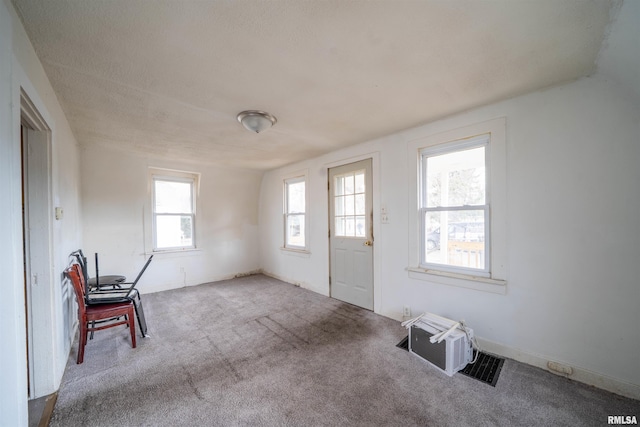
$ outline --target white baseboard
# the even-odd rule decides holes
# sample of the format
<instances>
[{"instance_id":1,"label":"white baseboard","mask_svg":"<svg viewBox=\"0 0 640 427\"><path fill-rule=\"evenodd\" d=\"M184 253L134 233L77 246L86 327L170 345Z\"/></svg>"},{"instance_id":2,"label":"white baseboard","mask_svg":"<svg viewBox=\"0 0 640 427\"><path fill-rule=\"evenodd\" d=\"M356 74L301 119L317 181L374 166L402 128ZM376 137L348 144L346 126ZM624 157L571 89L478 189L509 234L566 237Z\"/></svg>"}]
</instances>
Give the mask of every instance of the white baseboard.
<instances>
[{"instance_id":1,"label":"white baseboard","mask_svg":"<svg viewBox=\"0 0 640 427\"><path fill-rule=\"evenodd\" d=\"M279 275L262 269L261 273L265 275L287 283L306 289L310 290L324 296L329 296L328 292L323 292L315 288L309 284L305 282L299 282L290 278Z\"/></svg>"},{"instance_id":2,"label":"white baseboard","mask_svg":"<svg viewBox=\"0 0 640 427\"><path fill-rule=\"evenodd\" d=\"M508 358L513 359L526 364L538 367L552 373L589 385L602 389L627 397L640 400L640 385L630 383L601 374L576 366L571 365L572 372L570 375L560 374L551 370L547 366L548 362L557 363L564 366L570 365L561 361L549 359L539 355L530 353L501 344L477 337L480 346L483 351Z\"/></svg>"}]
</instances>

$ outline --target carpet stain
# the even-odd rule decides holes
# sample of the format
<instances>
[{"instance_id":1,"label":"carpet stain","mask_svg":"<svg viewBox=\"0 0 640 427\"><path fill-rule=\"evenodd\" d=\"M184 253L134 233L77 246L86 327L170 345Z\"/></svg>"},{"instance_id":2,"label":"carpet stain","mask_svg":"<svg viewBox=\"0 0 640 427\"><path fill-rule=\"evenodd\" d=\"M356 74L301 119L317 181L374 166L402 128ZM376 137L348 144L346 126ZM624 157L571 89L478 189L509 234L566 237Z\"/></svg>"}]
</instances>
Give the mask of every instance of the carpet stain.
<instances>
[{"instance_id":1,"label":"carpet stain","mask_svg":"<svg viewBox=\"0 0 640 427\"><path fill-rule=\"evenodd\" d=\"M188 370L185 366L181 366L185 374L186 379L188 384L192 390L194 395L200 400L205 400L204 396L203 396L195 385L193 379L193 378Z\"/></svg>"}]
</instances>

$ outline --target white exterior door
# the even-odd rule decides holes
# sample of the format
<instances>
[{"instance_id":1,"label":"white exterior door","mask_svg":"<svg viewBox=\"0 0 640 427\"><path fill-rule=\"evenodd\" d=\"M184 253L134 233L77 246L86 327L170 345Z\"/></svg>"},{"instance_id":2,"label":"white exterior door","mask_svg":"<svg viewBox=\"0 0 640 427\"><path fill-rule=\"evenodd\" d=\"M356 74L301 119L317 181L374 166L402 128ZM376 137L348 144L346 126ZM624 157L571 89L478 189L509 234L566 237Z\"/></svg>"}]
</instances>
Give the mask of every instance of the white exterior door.
<instances>
[{"instance_id":1,"label":"white exterior door","mask_svg":"<svg viewBox=\"0 0 640 427\"><path fill-rule=\"evenodd\" d=\"M330 275L331 297L335 298L366 309L373 310L373 232L372 191L372 162L370 158L360 161L329 169L330 226Z\"/></svg>"}]
</instances>

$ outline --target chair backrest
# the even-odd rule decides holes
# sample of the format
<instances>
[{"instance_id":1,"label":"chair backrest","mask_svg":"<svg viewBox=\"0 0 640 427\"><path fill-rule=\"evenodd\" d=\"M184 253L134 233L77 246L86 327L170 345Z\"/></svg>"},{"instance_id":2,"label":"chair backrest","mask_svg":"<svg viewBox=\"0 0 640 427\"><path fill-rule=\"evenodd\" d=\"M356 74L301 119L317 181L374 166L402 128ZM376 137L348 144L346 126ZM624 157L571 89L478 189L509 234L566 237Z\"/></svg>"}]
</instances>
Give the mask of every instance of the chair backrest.
<instances>
[{"instance_id":1,"label":"chair backrest","mask_svg":"<svg viewBox=\"0 0 640 427\"><path fill-rule=\"evenodd\" d=\"M78 249L70 254L70 255L75 257L77 262L80 266L84 279L85 284L88 282L89 278L87 266L87 259L84 255L82 250Z\"/></svg>"},{"instance_id":2,"label":"chair backrest","mask_svg":"<svg viewBox=\"0 0 640 427\"><path fill-rule=\"evenodd\" d=\"M138 275L135 279L133 283L134 285L134 287L142 276L145 271L152 260L154 255L152 253L152 256L151 254L141 270Z\"/></svg>"},{"instance_id":3,"label":"chair backrest","mask_svg":"<svg viewBox=\"0 0 640 427\"><path fill-rule=\"evenodd\" d=\"M81 267L79 264L74 264L65 270L65 274L69 277L73 285L77 300L79 313L78 312L80 320L84 315L86 309L85 292L85 285Z\"/></svg>"}]
</instances>

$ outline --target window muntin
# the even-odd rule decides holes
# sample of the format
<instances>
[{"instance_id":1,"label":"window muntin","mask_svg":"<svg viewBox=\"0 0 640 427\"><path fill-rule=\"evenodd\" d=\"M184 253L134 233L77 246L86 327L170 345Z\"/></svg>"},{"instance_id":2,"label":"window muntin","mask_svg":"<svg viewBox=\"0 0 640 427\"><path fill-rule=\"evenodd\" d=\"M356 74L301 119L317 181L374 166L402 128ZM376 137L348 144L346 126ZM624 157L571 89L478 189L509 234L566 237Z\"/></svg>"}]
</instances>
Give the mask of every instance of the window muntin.
<instances>
[{"instance_id":1,"label":"window muntin","mask_svg":"<svg viewBox=\"0 0 640 427\"><path fill-rule=\"evenodd\" d=\"M284 199L285 211L284 215L285 241L285 248L306 249L306 181L304 176L287 179L284 182Z\"/></svg>"},{"instance_id":2,"label":"window muntin","mask_svg":"<svg viewBox=\"0 0 640 427\"><path fill-rule=\"evenodd\" d=\"M366 237L366 226L365 169L335 176L334 181L334 212L335 236L340 237Z\"/></svg>"},{"instance_id":3,"label":"window muntin","mask_svg":"<svg viewBox=\"0 0 640 427\"><path fill-rule=\"evenodd\" d=\"M479 137L458 141L421 150L422 188L420 213L421 241L420 266L429 269L466 273L489 276L490 270L489 195L487 186L488 168L489 135L484 135Z\"/></svg>"},{"instance_id":4,"label":"window muntin","mask_svg":"<svg viewBox=\"0 0 640 427\"><path fill-rule=\"evenodd\" d=\"M195 248L195 178L164 176L153 176L152 184L153 188L152 193L154 250L189 249Z\"/></svg>"}]
</instances>

